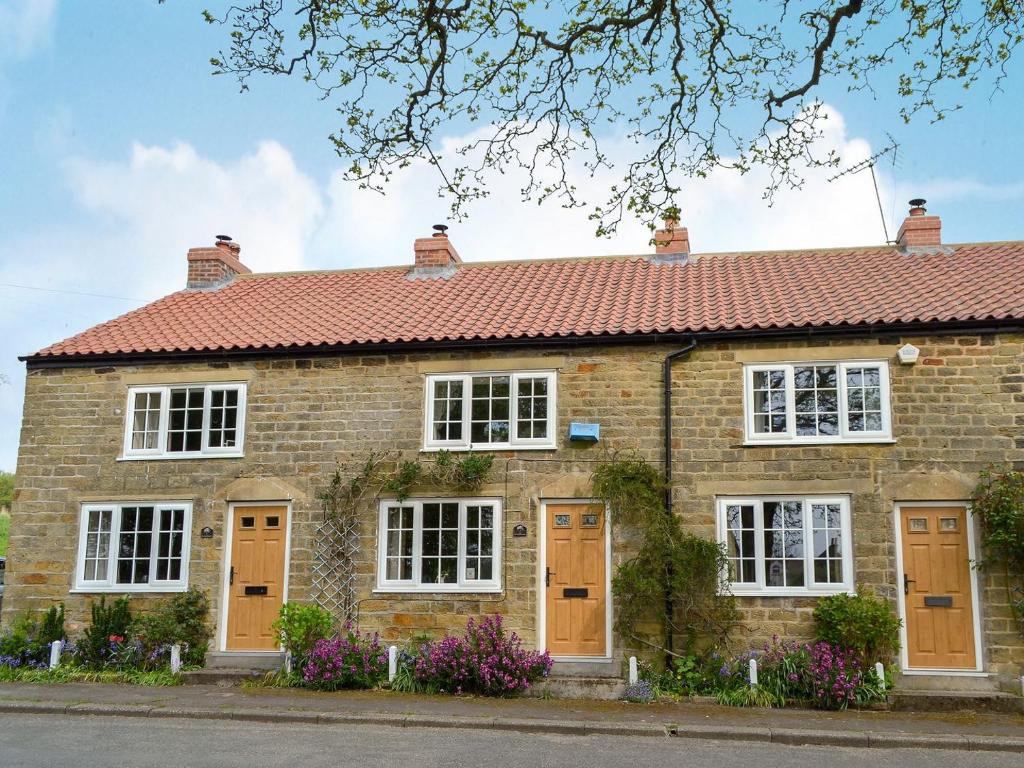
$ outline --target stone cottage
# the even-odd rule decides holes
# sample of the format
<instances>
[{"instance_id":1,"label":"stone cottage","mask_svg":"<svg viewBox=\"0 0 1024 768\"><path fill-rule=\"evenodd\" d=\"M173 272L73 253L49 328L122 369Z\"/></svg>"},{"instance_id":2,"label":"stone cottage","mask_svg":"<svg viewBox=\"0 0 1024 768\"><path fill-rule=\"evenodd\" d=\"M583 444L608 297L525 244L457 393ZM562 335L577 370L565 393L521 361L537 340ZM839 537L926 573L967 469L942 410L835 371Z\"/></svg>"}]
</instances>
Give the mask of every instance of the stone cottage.
<instances>
[{"instance_id":1,"label":"stone cottage","mask_svg":"<svg viewBox=\"0 0 1024 768\"><path fill-rule=\"evenodd\" d=\"M623 644L614 635L610 578L629 551L628 539L589 490L592 466L611 450L631 450L666 470L673 510L689 529L725 543L731 583L753 637L805 637L816 598L868 584L890 599L905 622L901 667L907 682L949 680L986 688L1020 674L1024 652L999 575L975 572L976 532L967 501L983 467L1024 461L1024 242L944 245L940 221L915 200L894 244L875 247L693 254L687 229L672 221L655 235L655 253L623 257L463 262L443 230L416 241L410 267L252 275L229 237L189 251L186 289L24 358L28 369L4 616L62 601L78 617L99 594L130 594L140 601L197 586L211 595L216 653L257 656L278 651L269 626L282 601L335 600L351 578L349 600L361 626L395 639L461 628L470 615L499 612L532 645L593 673L619 674ZM405 499L376 498L357 519L349 572L339 574L323 546L330 533L317 497L336 470L380 451L427 457L440 450L497 454L486 483L467 497L424 486Z\"/></svg>"}]
</instances>

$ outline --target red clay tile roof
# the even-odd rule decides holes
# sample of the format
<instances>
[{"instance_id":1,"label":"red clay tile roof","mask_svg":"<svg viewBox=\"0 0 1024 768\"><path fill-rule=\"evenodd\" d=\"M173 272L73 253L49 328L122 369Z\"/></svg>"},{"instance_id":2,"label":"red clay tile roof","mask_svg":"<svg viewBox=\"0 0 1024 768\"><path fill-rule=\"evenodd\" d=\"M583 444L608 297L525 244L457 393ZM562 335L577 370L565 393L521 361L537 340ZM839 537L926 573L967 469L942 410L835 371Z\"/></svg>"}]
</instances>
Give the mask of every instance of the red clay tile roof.
<instances>
[{"instance_id":1,"label":"red clay tile roof","mask_svg":"<svg viewBox=\"0 0 1024 768\"><path fill-rule=\"evenodd\" d=\"M1024 320L1024 241L948 246L946 252L904 253L892 247L728 254L699 257L686 264L657 264L644 257L537 260L462 264L449 279L409 279L406 267L327 272L246 275L215 291L181 291L44 349L28 359L64 356L134 354L460 340L577 337L604 335L704 332L929 322Z\"/></svg>"}]
</instances>

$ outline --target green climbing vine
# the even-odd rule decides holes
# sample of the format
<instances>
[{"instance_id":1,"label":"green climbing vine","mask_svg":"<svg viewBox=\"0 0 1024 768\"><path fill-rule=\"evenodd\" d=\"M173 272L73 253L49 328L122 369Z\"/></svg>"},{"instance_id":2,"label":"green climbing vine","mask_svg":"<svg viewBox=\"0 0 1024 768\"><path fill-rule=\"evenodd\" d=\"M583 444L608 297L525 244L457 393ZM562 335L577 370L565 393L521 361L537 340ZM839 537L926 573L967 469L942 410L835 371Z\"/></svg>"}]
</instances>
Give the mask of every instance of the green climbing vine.
<instances>
[{"instance_id":1,"label":"green climbing vine","mask_svg":"<svg viewBox=\"0 0 1024 768\"><path fill-rule=\"evenodd\" d=\"M609 505L615 525L640 532L639 548L634 556L620 565L614 575L612 587L618 609L615 629L622 637L663 653L668 657L687 655L714 647L727 647L730 632L739 624L739 614L732 596L724 586L722 578L727 566L724 548L716 542L684 531L678 517L667 512L664 499L666 484L661 473L641 457L634 455L615 456L595 468L592 477L593 493Z\"/></svg>"},{"instance_id":2,"label":"green climbing vine","mask_svg":"<svg viewBox=\"0 0 1024 768\"><path fill-rule=\"evenodd\" d=\"M372 451L354 469L339 465L327 484L317 495L328 516L337 516L355 511L362 503L376 500L383 496L393 496L400 502L408 498L416 485L440 486L472 494L485 482L493 466L494 456L490 454L471 454L465 457L456 457L447 451L441 450L426 465L422 461L403 459L396 451Z\"/></svg>"},{"instance_id":3,"label":"green climbing vine","mask_svg":"<svg viewBox=\"0 0 1024 768\"><path fill-rule=\"evenodd\" d=\"M972 495L972 512L979 522L984 559L978 563L980 567L1001 567L1005 575L1008 601L1015 611L1021 633L1024 634L1024 472L1000 469L992 467L981 473L980 480Z\"/></svg>"}]
</instances>

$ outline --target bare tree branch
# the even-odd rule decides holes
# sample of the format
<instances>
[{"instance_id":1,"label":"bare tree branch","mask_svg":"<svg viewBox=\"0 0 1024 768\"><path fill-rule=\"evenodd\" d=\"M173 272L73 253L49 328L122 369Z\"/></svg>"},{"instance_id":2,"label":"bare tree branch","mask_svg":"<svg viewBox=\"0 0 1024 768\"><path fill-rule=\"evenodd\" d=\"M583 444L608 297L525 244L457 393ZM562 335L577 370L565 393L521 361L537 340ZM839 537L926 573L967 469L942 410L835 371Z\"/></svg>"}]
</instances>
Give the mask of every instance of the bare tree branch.
<instances>
[{"instance_id":1,"label":"bare tree branch","mask_svg":"<svg viewBox=\"0 0 1024 768\"><path fill-rule=\"evenodd\" d=\"M823 87L892 91L902 100L898 116L907 122L922 112L930 120L943 120L958 108L959 93L984 81L997 93L1024 35L1024 4L1007 0L785 0L776 5L718 0L504 0L245 0L204 15L229 31L226 49L211 61L216 73L234 75L244 91L257 75L300 76L337 110L340 120L331 140L356 183L382 192L397 171L421 161L438 169L439 191L451 201L453 217L462 217L472 202L487 197L491 172L523 171L522 199L589 207L599 234L611 233L627 215L651 224L663 209L676 204L681 184L727 167L743 173L759 166L769 170L766 198L782 187L800 188L806 168L838 164L838 156L821 153L816 145L826 113L818 95ZM571 180L612 166L604 146L612 135L635 148L616 171L622 178L609 188L577 189ZM461 135L469 137L445 157L442 141Z\"/></svg>"}]
</instances>

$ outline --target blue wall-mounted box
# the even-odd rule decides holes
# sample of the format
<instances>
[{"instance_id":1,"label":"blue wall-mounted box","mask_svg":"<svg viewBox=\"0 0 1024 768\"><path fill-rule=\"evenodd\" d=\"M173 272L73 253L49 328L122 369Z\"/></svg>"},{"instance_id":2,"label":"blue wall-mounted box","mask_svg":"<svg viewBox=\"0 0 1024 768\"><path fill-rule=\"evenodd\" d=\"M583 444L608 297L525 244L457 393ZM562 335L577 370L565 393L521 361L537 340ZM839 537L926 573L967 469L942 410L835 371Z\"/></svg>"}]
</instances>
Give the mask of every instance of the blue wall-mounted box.
<instances>
[{"instance_id":1,"label":"blue wall-mounted box","mask_svg":"<svg viewBox=\"0 0 1024 768\"><path fill-rule=\"evenodd\" d=\"M599 424L595 423L578 423L574 422L569 424L569 440L581 442L598 442L600 429Z\"/></svg>"}]
</instances>

